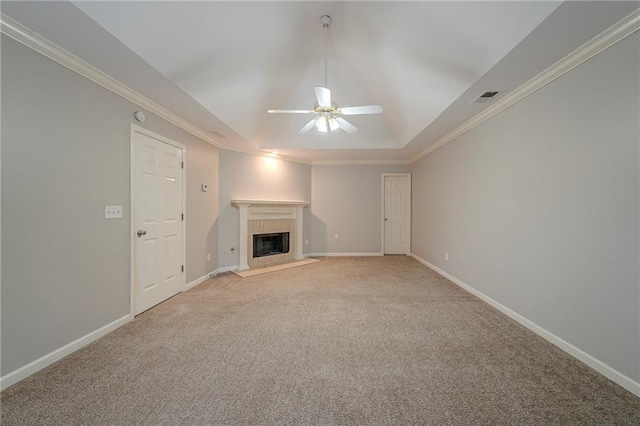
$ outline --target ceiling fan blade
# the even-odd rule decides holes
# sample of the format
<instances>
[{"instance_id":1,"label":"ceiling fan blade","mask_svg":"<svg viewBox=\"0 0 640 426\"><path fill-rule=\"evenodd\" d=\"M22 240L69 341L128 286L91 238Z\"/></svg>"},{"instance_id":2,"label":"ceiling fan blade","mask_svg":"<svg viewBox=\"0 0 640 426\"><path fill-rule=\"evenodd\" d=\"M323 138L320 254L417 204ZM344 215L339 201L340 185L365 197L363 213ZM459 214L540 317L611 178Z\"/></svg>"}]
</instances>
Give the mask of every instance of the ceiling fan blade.
<instances>
[{"instance_id":1,"label":"ceiling fan blade","mask_svg":"<svg viewBox=\"0 0 640 426\"><path fill-rule=\"evenodd\" d=\"M362 106L344 107L340 108L340 112L344 115L348 115L371 114L377 114L383 112L383 107L379 105L370 105L366 106Z\"/></svg>"},{"instance_id":2,"label":"ceiling fan blade","mask_svg":"<svg viewBox=\"0 0 640 426\"><path fill-rule=\"evenodd\" d=\"M329 131L329 127L327 118L323 116L320 116L317 120L315 124L319 132L323 133L327 133Z\"/></svg>"},{"instance_id":3,"label":"ceiling fan blade","mask_svg":"<svg viewBox=\"0 0 640 426\"><path fill-rule=\"evenodd\" d=\"M315 125L317 119L315 118L310 121L302 128L298 131L298 134L305 134L309 132Z\"/></svg>"},{"instance_id":4,"label":"ceiling fan blade","mask_svg":"<svg viewBox=\"0 0 640 426\"><path fill-rule=\"evenodd\" d=\"M310 110L269 110L266 112L271 113L293 113L304 114L309 113L313 113L316 111Z\"/></svg>"},{"instance_id":5,"label":"ceiling fan blade","mask_svg":"<svg viewBox=\"0 0 640 426\"><path fill-rule=\"evenodd\" d=\"M336 117L335 119L338 123L341 129L350 134L352 134L358 131L357 127L354 126L350 123L341 117Z\"/></svg>"},{"instance_id":6,"label":"ceiling fan blade","mask_svg":"<svg viewBox=\"0 0 640 426\"><path fill-rule=\"evenodd\" d=\"M331 106L331 94L330 89L324 87L318 86L319 87L314 87L319 107L326 107L330 108Z\"/></svg>"}]
</instances>

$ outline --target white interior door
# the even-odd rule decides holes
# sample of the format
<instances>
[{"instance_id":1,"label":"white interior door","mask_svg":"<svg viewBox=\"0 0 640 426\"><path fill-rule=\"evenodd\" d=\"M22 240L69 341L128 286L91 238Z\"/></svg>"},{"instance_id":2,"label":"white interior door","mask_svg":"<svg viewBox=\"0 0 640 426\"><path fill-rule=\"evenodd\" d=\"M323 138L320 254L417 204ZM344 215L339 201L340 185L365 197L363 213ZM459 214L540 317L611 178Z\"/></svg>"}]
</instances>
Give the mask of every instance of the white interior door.
<instances>
[{"instance_id":1,"label":"white interior door","mask_svg":"<svg viewBox=\"0 0 640 426\"><path fill-rule=\"evenodd\" d=\"M383 228L384 254L409 254L410 250L410 175L406 174L400 175L383 175L384 200L383 215Z\"/></svg>"},{"instance_id":2,"label":"white interior door","mask_svg":"<svg viewBox=\"0 0 640 426\"><path fill-rule=\"evenodd\" d=\"M133 310L136 315L163 301L184 289L185 279L184 269L183 212L183 149L133 129L132 134L133 156L132 172L133 184L133 238L134 242L133 277Z\"/></svg>"}]
</instances>

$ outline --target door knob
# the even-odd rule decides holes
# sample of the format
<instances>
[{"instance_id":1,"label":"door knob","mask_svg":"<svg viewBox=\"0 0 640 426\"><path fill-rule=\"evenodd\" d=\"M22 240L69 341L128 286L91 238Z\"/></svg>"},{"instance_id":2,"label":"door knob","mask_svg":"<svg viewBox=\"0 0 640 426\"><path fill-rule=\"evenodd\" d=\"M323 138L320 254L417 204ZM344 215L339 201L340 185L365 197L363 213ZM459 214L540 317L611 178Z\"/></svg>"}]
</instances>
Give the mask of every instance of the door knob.
<instances>
[{"instance_id":1,"label":"door knob","mask_svg":"<svg viewBox=\"0 0 640 426\"><path fill-rule=\"evenodd\" d=\"M140 230L137 231L137 236L140 237L146 235L146 231Z\"/></svg>"},{"instance_id":2,"label":"door knob","mask_svg":"<svg viewBox=\"0 0 640 426\"><path fill-rule=\"evenodd\" d=\"M384 221L388 221L388 219L386 218L384 218Z\"/></svg>"}]
</instances>

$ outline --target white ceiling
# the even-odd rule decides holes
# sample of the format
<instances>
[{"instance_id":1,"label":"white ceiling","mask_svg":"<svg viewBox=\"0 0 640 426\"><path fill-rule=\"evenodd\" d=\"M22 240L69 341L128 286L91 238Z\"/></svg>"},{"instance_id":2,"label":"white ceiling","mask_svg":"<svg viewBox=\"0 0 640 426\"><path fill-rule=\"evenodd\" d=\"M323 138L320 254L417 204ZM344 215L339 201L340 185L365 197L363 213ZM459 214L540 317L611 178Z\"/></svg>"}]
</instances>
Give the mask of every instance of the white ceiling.
<instances>
[{"instance_id":1,"label":"white ceiling","mask_svg":"<svg viewBox=\"0 0 640 426\"><path fill-rule=\"evenodd\" d=\"M260 148L402 148L426 127L471 85L514 47L558 6L558 2L212 2L75 2L76 6L186 92L245 139ZM324 13L334 18L329 31L329 87L339 105L381 104L386 109L382 116L348 117L361 130L352 136L340 131L324 134L314 131L303 136L296 132L310 120L306 115L268 115L267 109L311 109L315 101L313 87L323 85L323 29L319 20Z\"/></svg>"},{"instance_id":2,"label":"white ceiling","mask_svg":"<svg viewBox=\"0 0 640 426\"><path fill-rule=\"evenodd\" d=\"M236 2L76 1L73 8L69 2L31 2L27 5L2 4L4 12L149 97L206 131L218 131L226 137L219 142L229 148L266 150L308 160L406 160L488 106L468 103L483 91L496 90L505 95L634 9L620 5L607 7L599 2L570 2L532 1L409 2L355 1L339 2L283 1ZM384 108L382 115L349 116L349 120L361 130L351 136L340 130L327 134L296 134L310 117L300 114L285 115L267 114L268 109L312 109L315 101L313 86L323 85L323 29L318 19L326 13L334 19L329 31L329 60L328 85L338 106L381 104Z\"/></svg>"}]
</instances>

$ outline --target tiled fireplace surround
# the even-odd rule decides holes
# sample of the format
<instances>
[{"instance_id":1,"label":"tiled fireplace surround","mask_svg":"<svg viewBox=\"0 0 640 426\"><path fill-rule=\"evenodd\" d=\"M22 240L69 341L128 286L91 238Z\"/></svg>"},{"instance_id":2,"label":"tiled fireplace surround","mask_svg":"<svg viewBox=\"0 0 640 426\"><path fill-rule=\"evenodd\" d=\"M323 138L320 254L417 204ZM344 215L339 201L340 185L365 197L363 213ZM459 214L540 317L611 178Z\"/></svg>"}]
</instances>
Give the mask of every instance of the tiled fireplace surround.
<instances>
[{"instance_id":1,"label":"tiled fireplace surround","mask_svg":"<svg viewBox=\"0 0 640 426\"><path fill-rule=\"evenodd\" d=\"M238 270L240 271L303 259L303 208L309 205L309 201L269 200L254 200L234 199L231 203L239 209L239 244L238 248L239 258ZM253 234L274 233L278 232L290 232L290 249L288 253L256 258L253 258Z\"/></svg>"}]
</instances>

